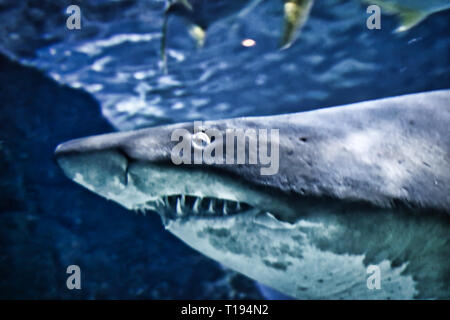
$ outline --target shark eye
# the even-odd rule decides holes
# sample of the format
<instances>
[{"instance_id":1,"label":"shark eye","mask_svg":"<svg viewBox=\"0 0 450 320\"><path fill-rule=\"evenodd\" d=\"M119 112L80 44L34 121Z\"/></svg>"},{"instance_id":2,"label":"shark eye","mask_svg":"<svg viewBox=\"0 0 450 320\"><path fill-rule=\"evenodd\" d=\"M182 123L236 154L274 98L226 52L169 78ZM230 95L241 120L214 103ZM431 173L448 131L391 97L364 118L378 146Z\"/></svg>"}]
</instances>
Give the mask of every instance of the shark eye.
<instances>
[{"instance_id":1,"label":"shark eye","mask_svg":"<svg viewBox=\"0 0 450 320\"><path fill-rule=\"evenodd\" d=\"M205 148L205 147L211 143L211 140L207 134L203 132L198 132L194 134L192 138L192 143L194 147L194 148L201 149Z\"/></svg>"}]
</instances>

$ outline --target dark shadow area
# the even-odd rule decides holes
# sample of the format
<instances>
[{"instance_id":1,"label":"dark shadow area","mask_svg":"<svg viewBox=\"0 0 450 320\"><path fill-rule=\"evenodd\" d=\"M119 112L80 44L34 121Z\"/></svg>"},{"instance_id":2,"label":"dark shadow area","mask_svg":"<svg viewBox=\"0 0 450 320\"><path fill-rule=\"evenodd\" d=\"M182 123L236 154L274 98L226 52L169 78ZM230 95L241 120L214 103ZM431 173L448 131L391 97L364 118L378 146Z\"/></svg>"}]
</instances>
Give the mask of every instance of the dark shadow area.
<instances>
[{"instance_id":1,"label":"dark shadow area","mask_svg":"<svg viewBox=\"0 0 450 320\"><path fill-rule=\"evenodd\" d=\"M57 144L74 138L113 131L101 116L98 103L89 95L83 92L59 85L35 69L26 68L0 55L0 167L0 299L88 299L181 298L198 299L261 298L253 282L237 274L224 270L216 263L195 252L165 231L158 215L142 216L131 213L113 203L104 201L65 178L53 159L53 151ZM66 268L73 263L80 266L82 275L81 290L68 290L66 286Z\"/></svg>"}]
</instances>

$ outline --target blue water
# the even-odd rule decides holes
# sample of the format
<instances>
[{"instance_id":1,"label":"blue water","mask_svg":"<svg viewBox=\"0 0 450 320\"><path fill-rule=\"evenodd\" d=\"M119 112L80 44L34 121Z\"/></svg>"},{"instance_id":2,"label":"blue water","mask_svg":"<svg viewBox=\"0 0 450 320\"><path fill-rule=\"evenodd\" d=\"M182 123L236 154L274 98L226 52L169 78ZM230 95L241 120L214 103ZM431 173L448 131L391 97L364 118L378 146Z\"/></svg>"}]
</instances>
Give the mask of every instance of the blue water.
<instances>
[{"instance_id":1,"label":"blue water","mask_svg":"<svg viewBox=\"0 0 450 320\"><path fill-rule=\"evenodd\" d=\"M68 30L65 26L65 9L72 1L4 1L0 6L1 33L0 52L17 62L1 62L7 73L2 79L2 114L11 124L0 129L0 151L5 150L5 160L11 174L1 178L8 187L0 192L3 202L0 206L0 237L2 244L0 270L11 275L0 280L0 298L260 298L260 293L252 282L227 270L193 251L164 231L157 217L132 217L126 211L87 192L67 181L51 160L52 151L57 143L84 135L114 130L125 130L174 122L226 118L239 116L289 113L409 93L450 87L450 44L449 11L435 14L415 28L401 35L393 33L398 22L394 16L382 15L382 30L367 30L365 7L358 1L317 1L299 40L290 49L279 51L277 47L281 30L281 1L264 1L245 16L236 16L214 23L208 31L206 45L199 50L188 35L183 22L174 16L169 22L168 74L161 72L159 62L163 1L97 1L80 4L82 15L82 30ZM85 288L81 295L68 292L64 286L66 265L78 262L86 271ZM249 48L242 45L244 39L254 39L255 45ZM31 70L31 66L46 75L52 82ZM71 90L56 84L67 85Z\"/></svg>"},{"instance_id":2,"label":"blue water","mask_svg":"<svg viewBox=\"0 0 450 320\"><path fill-rule=\"evenodd\" d=\"M45 33L36 32L37 37L55 39L55 43L35 49L35 56L31 58L18 56L20 60L43 70L57 81L89 92L99 101L104 115L116 128L121 130L173 122L252 115L263 115L293 112L402 94L449 87L449 54L450 42L447 12L436 14L406 34L393 34L398 22L393 16L382 15L381 30L367 30L365 8L359 1L317 1L300 38L289 50L277 51L282 23L281 0L263 2L244 16L235 16L212 25L208 32L205 47L199 50L187 33L184 23L175 16L169 22L168 61L169 73L164 75L158 67L163 5L163 1L125 1L126 7L118 2L90 1L91 7L82 7L82 30L68 30L61 26L51 28ZM242 41L249 38L255 40L255 45L249 48L242 45Z\"/></svg>"}]
</instances>

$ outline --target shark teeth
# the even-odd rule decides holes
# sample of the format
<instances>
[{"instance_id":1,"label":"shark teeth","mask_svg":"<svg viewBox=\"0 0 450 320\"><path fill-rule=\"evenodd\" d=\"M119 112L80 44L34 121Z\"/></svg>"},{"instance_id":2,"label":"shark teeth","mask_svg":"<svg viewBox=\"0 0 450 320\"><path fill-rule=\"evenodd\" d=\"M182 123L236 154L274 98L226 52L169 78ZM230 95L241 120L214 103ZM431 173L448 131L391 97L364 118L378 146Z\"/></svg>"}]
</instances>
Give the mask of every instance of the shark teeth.
<instances>
[{"instance_id":1,"label":"shark teeth","mask_svg":"<svg viewBox=\"0 0 450 320\"><path fill-rule=\"evenodd\" d=\"M164 214L165 218L172 219L182 218L194 215L195 216L215 217L220 216L229 216L245 212L252 208L248 204L230 200L220 199L209 197L202 197L187 195L171 195L169 196L164 196L148 202L143 205L136 206L135 210L145 215L145 213L149 210L155 211Z\"/></svg>"},{"instance_id":2,"label":"shark teeth","mask_svg":"<svg viewBox=\"0 0 450 320\"><path fill-rule=\"evenodd\" d=\"M224 215L228 215L228 210L229 212L228 207L228 201L224 201L223 208L223 213Z\"/></svg>"},{"instance_id":3,"label":"shark teeth","mask_svg":"<svg viewBox=\"0 0 450 320\"><path fill-rule=\"evenodd\" d=\"M181 208L181 203L179 202L181 202L179 198L177 198L176 203L176 212L177 216L182 216L183 214L183 212Z\"/></svg>"},{"instance_id":4,"label":"shark teeth","mask_svg":"<svg viewBox=\"0 0 450 320\"><path fill-rule=\"evenodd\" d=\"M214 214L215 213L214 208L215 204L215 200L214 199L210 199L209 204L207 211L207 213L212 214Z\"/></svg>"},{"instance_id":5,"label":"shark teeth","mask_svg":"<svg viewBox=\"0 0 450 320\"><path fill-rule=\"evenodd\" d=\"M196 197L194 203L192 210L194 214L198 214L200 212L199 209L199 208L201 204L201 200L202 202L201 198Z\"/></svg>"}]
</instances>

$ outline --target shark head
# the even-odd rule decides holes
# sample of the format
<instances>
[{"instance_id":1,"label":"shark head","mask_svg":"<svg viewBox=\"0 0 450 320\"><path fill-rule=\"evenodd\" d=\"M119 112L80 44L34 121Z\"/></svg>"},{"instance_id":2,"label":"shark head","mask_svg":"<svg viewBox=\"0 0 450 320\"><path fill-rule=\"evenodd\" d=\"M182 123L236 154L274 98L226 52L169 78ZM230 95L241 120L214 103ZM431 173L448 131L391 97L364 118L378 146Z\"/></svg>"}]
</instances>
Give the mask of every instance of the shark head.
<instances>
[{"instance_id":1,"label":"shark head","mask_svg":"<svg viewBox=\"0 0 450 320\"><path fill-rule=\"evenodd\" d=\"M269 185L255 183L245 177L274 169L257 163L244 163L252 160L259 138L255 130L242 130L242 138L238 137L240 132L234 135L233 147L236 157L224 159L229 154L221 152L222 163L205 163L203 155L208 148L229 150L230 127L249 128L254 126L243 118L234 120L202 123L202 127L209 126L212 130L200 129L189 123L151 128L138 131L108 134L70 141L58 146L55 152L58 163L68 177L90 190L106 198L117 202L131 210L154 210L163 213L164 220L174 218L189 218L190 214L203 217L227 216L255 209L278 212L286 216L295 216L295 210L287 200L287 196ZM175 152L183 143L186 148L179 153L181 163L177 163ZM236 153L241 151L241 146L244 154L250 154L242 160ZM272 143L272 149L278 147L278 143ZM200 163L196 157L200 150ZM227 170L235 166L237 170ZM220 131L229 133L221 135ZM186 158L187 152L192 154ZM208 145L204 145L206 138Z\"/></svg>"},{"instance_id":2,"label":"shark head","mask_svg":"<svg viewBox=\"0 0 450 320\"><path fill-rule=\"evenodd\" d=\"M243 118L163 126L128 132L113 133L70 141L60 145L55 151L57 162L69 178L101 196L114 201L131 210L157 212L168 230L195 249L233 269L291 296L299 298L449 298L450 256L448 252L450 223L449 216L450 200L448 190L450 184L448 126L450 119L448 90L373 101L297 114L268 117ZM381 288L373 289L369 284L367 271L370 266L378 268L383 280Z\"/></svg>"}]
</instances>

